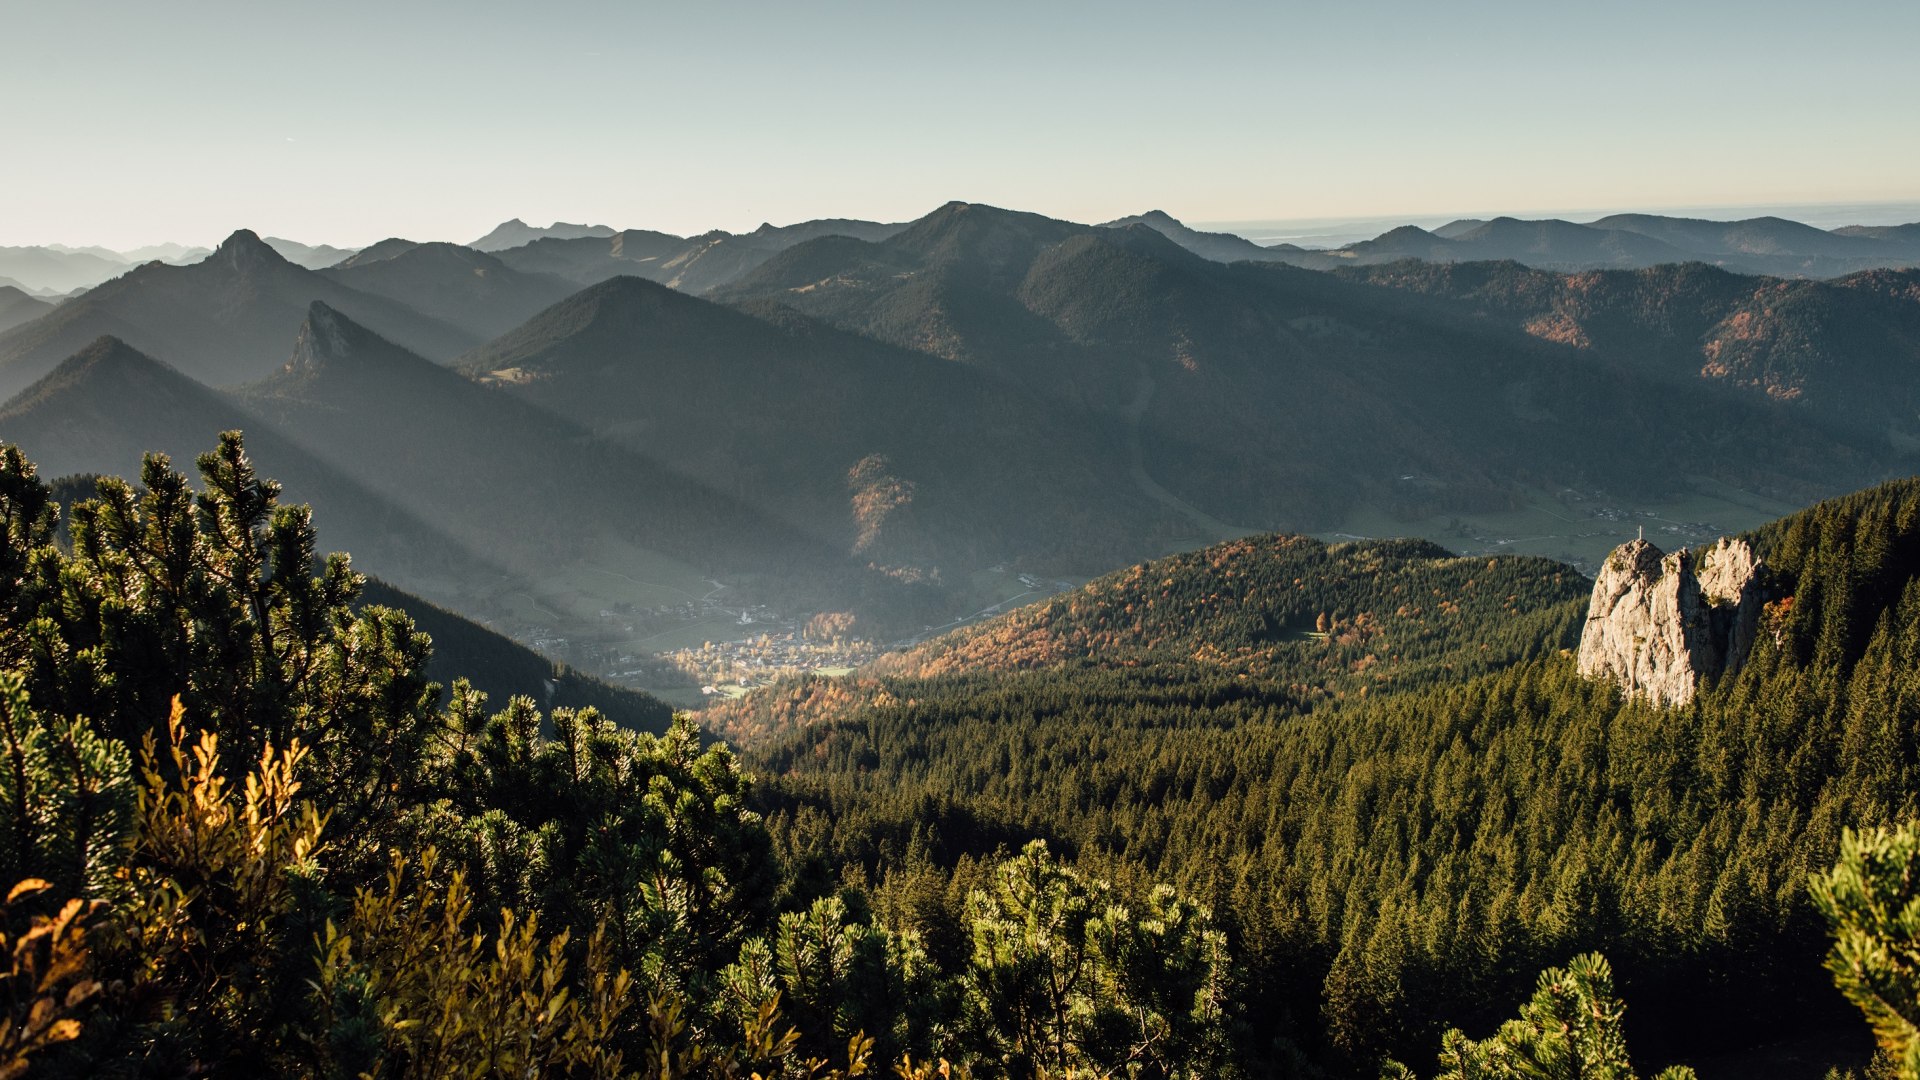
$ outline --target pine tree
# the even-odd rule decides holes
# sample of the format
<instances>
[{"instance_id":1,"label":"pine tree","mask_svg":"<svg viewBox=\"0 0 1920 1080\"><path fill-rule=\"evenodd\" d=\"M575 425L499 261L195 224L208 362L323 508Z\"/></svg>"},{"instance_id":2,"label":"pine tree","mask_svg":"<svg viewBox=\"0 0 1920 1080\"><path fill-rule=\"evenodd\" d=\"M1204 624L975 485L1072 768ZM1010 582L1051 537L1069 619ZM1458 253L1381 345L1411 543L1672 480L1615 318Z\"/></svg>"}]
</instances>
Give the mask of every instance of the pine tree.
<instances>
[{"instance_id":1,"label":"pine tree","mask_svg":"<svg viewBox=\"0 0 1920 1080\"><path fill-rule=\"evenodd\" d=\"M1438 1080L1635 1080L1622 1025L1625 1007L1614 994L1610 964L1599 953L1575 956L1566 968L1543 971L1532 999L1521 1006L1520 1018L1506 1022L1494 1036L1476 1042L1458 1029L1449 1030L1443 1038ZM1691 1068L1674 1065L1661 1071L1654 1080L1694 1080ZM1398 1063L1389 1063L1382 1080L1415 1080L1415 1073Z\"/></svg>"},{"instance_id":2,"label":"pine tree","mask_svg":"<svg viewBox=\"0 0 1920 1080\"><path fill-rule=\"evenodd\" d=\"M1897 828L1844 833L1838 861L1828 872L1814 876L1810 886L1815 906L1828 919L1834 939L1826 964L1838 988L1866 1015L1885 1054L1902 1080L1920 1077L1920 821Z\"/></svg>"}]
</instances>

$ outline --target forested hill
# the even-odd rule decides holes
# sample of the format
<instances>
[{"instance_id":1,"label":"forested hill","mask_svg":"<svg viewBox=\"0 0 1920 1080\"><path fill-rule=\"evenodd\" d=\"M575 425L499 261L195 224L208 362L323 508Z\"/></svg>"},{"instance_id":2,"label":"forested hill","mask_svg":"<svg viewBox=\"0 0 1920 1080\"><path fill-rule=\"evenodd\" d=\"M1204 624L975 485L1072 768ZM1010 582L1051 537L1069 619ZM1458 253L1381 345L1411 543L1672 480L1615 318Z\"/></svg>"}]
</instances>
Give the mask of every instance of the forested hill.
<instances>
[{"instance_id":1,"label":"forested hill","mask_svg":"<svg viewBox=\"0 0 1920 1080\"><path fill-rule=\"evenodd\" d=\"M1843 860L1814 894L1848 943L1837 981L1864 1007L1920 1008L1910 984L1889 984L1876 910L1904 910L1920 860L1920 832L1841 840L1840 831L1912 818L1920 775L1920 480L1817 506L1752 538L1771 567L1759 642L1746 668L1671 711L1626 702L1563 656L1584 582L1552 562L1452 558L1424 544L1253 540L1109 578L1048 616L1058 658L868 678L875 693L754 753L762 779L680 717L659 737L611 725L600 712L513 701L491 717L469 685L434 693L428 625L373 603L342 556L315 569L315 528L228 436L199 460L199 485L150 457L138 481L47 485L14 446L0 446L0 860L11 998L0 1063L9 1076L512 1075L832 1078L1132 1075L1145 1079L1379 1077L1386 1055L1431 1062L1445 1024L1490 1031L1549 964L1523 1020L1480 1048L1450 1034L1443 1066L1520 1040L1592 1075L1630 1076L1607 962L1615 961L1638 1054L1699 1065L1701 1077L1809 1078L1864 1057L1868 1035L1818 966L1828 939L1808 892L1809 874ZM454 662L509 666L455 624L447 639Z\"/></svg>"},{"instance_id":2,"label":"forested hill","mask_svg":"<svg viewBox=\"0 0 1920 1080\"><path fill-rule=\"evenodd\" d=\"M850 702L885 695L892 682L975 676L970 686L1016 672L1136 671L1157 678L1221 679L1265 687L1299 704L1486 672L1542 651L1575 645L1580 607L1590 584L1569 566L1536 558L1457 558L1436 545L1417 540L1331 544L1303 536L1275 535L1236 540L1112 573L1077 590L881 659L852 678L815 676L765 690L706 712L708 725L743 745L761 744L772 734L842 715Z\"/></svg>"},{"instance_id":3,"label":"forested hill","mask_svg":"<svg viewBox=\"0 0 1920 1080\"><path fill-rule=\"evenodd\" d=\"M1890 439L1898 446L1911 446L1920 433L1915 417L1920 401L1907 377L1920 353L1920 270L1870 270L1827 282L1746 277L1699 263L1571 274L1532 269L1513 262L1446 264L1409 261L1340 270L1337 276L1432 298L1458 313L1571 347L1580 353L1606 356L1677 385L1716 386L1742 396L1779 402L1819 418L1832 427Z\"/></svg>"},{"instance_id":4,"label":"forested hill","mask_svg":"<svg viewBox=\"0 0 1920 1080\"><path fill-rule=\"evenodd\" d=\"M797 245L715 294L722 301L779 303L861 334L978 369L1067 411L1102 416L1125 432L1137 470L1190 510L1254 531L1334 529L1357 507L1372 506L1406 519L1515 506L1515 480L1549 491L1568 486L1669 496L1703 477L1803 504L1902 472L1905 450L1888 445L1886 423L1818 428L1803 406L1700 379L1698 359L1682 375L1603 348L1589 349L1526 329L1523 321L1480 318L1472 306L1357 279L1283 265L1207 262L1145 225L1101 229L975 204L954 203L876 244L832 237ZM1812 351L1821 365L1853 362L1839 341L1822 340ZM1893 323L1904 303L1881 297L1871 302Z\"/></svg>"},{"instance_id":5,"label":"forested hill","mask_svg":"<svg viewBox=\"0 0 1920 1080\"><path fill-rule=\"evenodd\" d=\"M673 707L651 695L616 686L546 658L536 652L465 617L375 579L367 579L359 596L362 603L403 610L417 628L431 637L433 650L425 670L428 677L448 687L462 677L493 701L504 704L515 696L527 696L544 709L594 709L617 725L638 731L665 732L673 717Z\"/></svg>"},{"instance_id":6,"label":"forested hill","mask_svg":"<svg viewBox=\"0 0 1920 1080\"><path fill-rule=\"evenodd\" d=\"M1656 710L1579 676L1561 650L1579 581L1568 571L1519 591L1521 562L1481 569L1482 582L1432 603L1461 610L1444 640L1453 654L1504 641L1502 659L1459 674L1438 663L1404 667L1387 690L1314 704L1290 685L1293 670L1209 663L1210 650L1151 629L1161 603L1200 606L1162 563L922 650L896 666L914 677L880 675L837 702L830 683L776 691L731 722L777 728L799 713L814 721L751 757L774 780L765 797L771 827L792 861L861 866L886 910L938 940L953 940L954 903L1000 849L1036 835L1117 881L1167 881L1213 904L1245 964L1253 1029L1299 1033L1298 1051L1360 1074L1385 1051L1429 1061L1443 1023L1493 1024L1539 968L1596 947L1613 958L1635 1012L1636 1045L1735 1065L1702 1075L1770 1075L1753 1067L1781 1054L1774 1040L1806 1038L1829 1063L1861 1049L1865 1040L1819 966L1824 939L1807 897L1808 875L1832 859L1843 828L1892 824L1920 809L1920 481L1905 480L1812 508L1752 535L1770 570L1763 633L1747 666L1680 709ZM1304 620L1349 598L1447 568L1363 569L1364 548L1323 550L1294 542L1332 574L1358 570L1377 585L1300 576L1313 601L1270 608ZM983 661L990 639L1093 642L1099 626L1120 626L1114 663L1070 662L1063 646L1048 663ZM1226 617L1222 655L1245 648L1254 623ZM1197 571L1226 552L1215 548L1187 567ZM1409 627L1383 623L1385 643ZM1531 624L1532 641L1503 637Z\"/></svg>"},{"instance_id":7,"label":"forested hill","mask_svg":"<svg viewBox=\"0 0 1920 1080\"><path fill-rule=\"evenodd\" d=\"M1329 690L1344 689L1341 673L1367 676L1354 684L1384 686L1403 674L1425 679L1428 666L1454 671L1487 663L1473 658L1490 654L1496 663L1509 662L1537 643L1567 642L1569 603L1586 595L1587 581L1560 563L1534 558L1459 558L1427 540L1396 540L1331 544L1294 534L1244 538L1130 568L1036 606L878 661L873 673L926 677L961 671L1008 671L1078 660L1109 666L1187 660L1254 678L1288 677Z\"/></svg>"}]
</instances>

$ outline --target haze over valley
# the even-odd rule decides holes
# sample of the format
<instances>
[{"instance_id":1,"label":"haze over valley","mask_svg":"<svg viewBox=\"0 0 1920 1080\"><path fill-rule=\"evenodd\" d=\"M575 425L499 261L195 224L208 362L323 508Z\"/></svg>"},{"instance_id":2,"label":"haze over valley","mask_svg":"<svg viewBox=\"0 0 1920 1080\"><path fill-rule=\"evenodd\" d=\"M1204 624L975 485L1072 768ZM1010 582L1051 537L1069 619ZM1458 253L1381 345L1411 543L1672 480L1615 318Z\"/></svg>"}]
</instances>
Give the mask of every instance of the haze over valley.
<instances>
[{"instance_id":1,"label":"haze over valley","mask_svg":"<svg viewBox=\"0 0 1920 1080\"><path fill-rule=\"evenodd\" d=\"M100 2L10 8L0 94L11 104L0 181L0 1080L338 1080L1920 1080L1920 179L1919 4L1419 3L788 4Z\"/></svg>"},{"instance_id":2,"label":"haze over valley","mask_svg":"<svg viewBox=\"0 0 1920 1080\"><path fill-rule=\"evenodd\" d=\"M827 221L686 239L644 230L508 222L471 246L392 239L355 252L268 241L240 229L212 251L136 266L57 303L22 295L0 342L0 424L51 475L125 471L148 449L186 461L224 428L246 429L254 455L324 522L322 537L385 578L599 675L694 702L699 687L749 685L989 614L1142 558L1275 529L1339 537L1422 535L1461 551L1545 554L1590 569L1610 546L1642 530L1691 543L1905 470L1920 436L1911 366L1920 346L1914 270L1899 268L1903 230L1828 233L1788 223L1622 218L1598 245L1571 224L1473 223L1312 254L1193 231L1160 212L1093 226L977 204L949 203L910 223ZM1694 260L1618 267L1624 236ZM805 626L826 615L851 651L805 645ZM1778 259L1797 275L1765 278L1709 264ZM1510 224L1533 239L1510 247L1490 238Z\"/></svg>"}]
</instances>

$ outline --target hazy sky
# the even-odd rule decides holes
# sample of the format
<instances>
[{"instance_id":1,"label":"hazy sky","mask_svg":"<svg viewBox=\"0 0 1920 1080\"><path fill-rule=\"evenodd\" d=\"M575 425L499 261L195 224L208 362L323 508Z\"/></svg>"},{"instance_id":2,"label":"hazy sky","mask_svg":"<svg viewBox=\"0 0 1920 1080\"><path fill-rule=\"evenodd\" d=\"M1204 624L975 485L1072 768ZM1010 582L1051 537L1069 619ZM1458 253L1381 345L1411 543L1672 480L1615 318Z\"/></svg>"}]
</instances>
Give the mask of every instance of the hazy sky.
<instances>
[{"instance_id":1,"label":"hazy sky","mask_svg":"<svg viewBox=\"0 0 1920 1080\"><path fill-rule=\"evenodd\" d=\"M1315 3L954 2L548 2L0 0L0 92L8 106L0 156L0 244L214 242L237 226L311 242L359 245L390 235L469 241L508 216L693 231L838 215L904 220L955 197L1093 221L1158 207L1189 221L1920 199L1920 1L1590 3L1321 0Z\"/></svg>"}]
</instances>

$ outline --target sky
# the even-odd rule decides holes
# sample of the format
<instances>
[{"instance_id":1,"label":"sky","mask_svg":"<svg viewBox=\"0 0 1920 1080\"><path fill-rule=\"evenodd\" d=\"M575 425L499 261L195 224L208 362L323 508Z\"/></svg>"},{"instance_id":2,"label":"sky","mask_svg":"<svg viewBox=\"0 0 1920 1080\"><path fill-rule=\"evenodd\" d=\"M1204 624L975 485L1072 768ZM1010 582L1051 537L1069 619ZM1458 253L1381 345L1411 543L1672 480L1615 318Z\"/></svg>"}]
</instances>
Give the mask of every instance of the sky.
<instances>
[{"instance_id":1,"label":"sky","mask_svg":"<svg viewBox=\"0 0 1920 1080\"><path fill-rule=\"evenodd\" d=\"M955 198L1093 222L1157 208L1198 223L1652 208L1920 201L1920 81L1913 78L1920 5L1909 0L1546 3L1404 0L1320 2L804 2L289 0L0 0L0 98L11 106L0 140L0 244L212 244L238 227L313 243L358 246L389 236L470 241L510 216L543 225L556 219L689 233L836 216L905 221Z\"/></svg>"}]
</instances>

